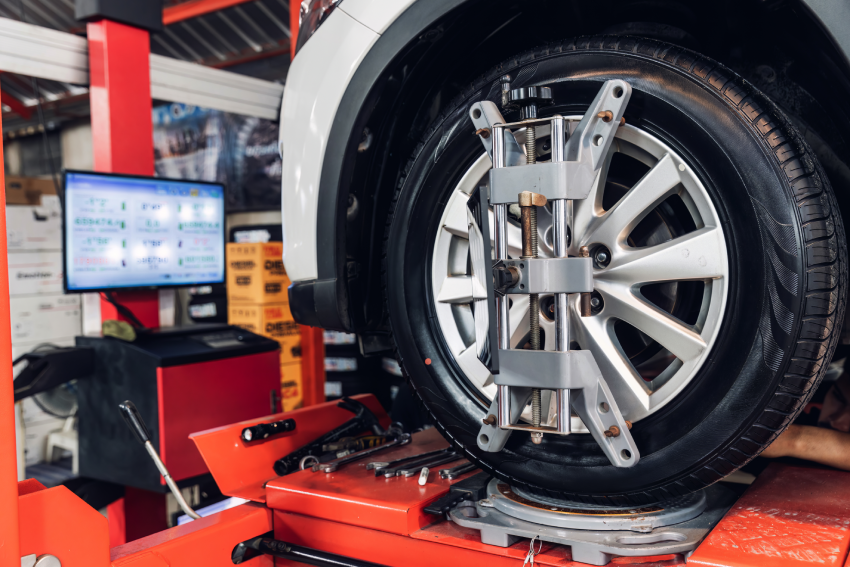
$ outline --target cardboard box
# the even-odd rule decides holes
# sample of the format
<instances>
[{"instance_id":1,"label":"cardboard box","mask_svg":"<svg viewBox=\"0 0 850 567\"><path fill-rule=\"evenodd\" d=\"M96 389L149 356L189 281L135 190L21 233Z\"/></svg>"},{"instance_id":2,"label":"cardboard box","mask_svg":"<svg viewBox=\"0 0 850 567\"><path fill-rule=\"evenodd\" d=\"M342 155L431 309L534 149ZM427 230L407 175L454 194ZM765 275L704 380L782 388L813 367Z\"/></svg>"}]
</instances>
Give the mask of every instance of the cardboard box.
<instances>
[{"instance_id":1,"label":"cardboard box","mask_svg":"<svg viewBox=\"0 0 850 567\"><path fill-rule=\"evenodd\" d=\"M284 304L228 304L228 323L276 340L281 346L281 364L300 361L301 355L301 340L300 329L290 313L288 305Z\"/></svg>"},{"instance_id":2,"label":"cardboard box","mask_svg":"<svg viewBox=\"0 0 850 567\"><path fill-rule=\"evenodd\" d=\"M15 252L8 254L10 297L18 296L42 294L63 294L63 273L62 252L28 251L30 252Z\"/></svg>"},{"instance_id":3,"label":"cardboard box","mask_svg":"<svg viewBox=\"0 0 850 567\"><path fill-rule=\"evenodd\" d=\"M34 343L53 342L61 338L75 336L81 334L81 308L79 295L64 295L59 294L25 297L15 297L10 300L11 311L12 345Z\"/></svg>"},{"instance_id":4,"label":"cardboard box","mask_svg":"<svg viewBox=\"0 0 850 567\"><path fill-rule=\"evenodd\" d=\"M53 179L48 179L11 176L5 176L5 197L7 205L42 205L42 195L56 195L56 188Z\"/></svg>"},{"instance_id":5,"label":"cardboard box","mask_svg":"<svg viewBox=\"0 0 850 567\"><path fill-rule=\"evenodd\" d=\"M11 205L6 208L7 238L7 245L8 251L32 250L57 251L62 251L62 215L61 208L57 195L43 195L42 205Z\"/></svg>"},{"instance_id":6,"label":"cardboard box","mask_svg":"<svg viewBox=\"0 0 850 567\"><path fill-rule=\"evenodd\" d=\"M227 293L229 302L254 303L288 303L288 287L291 283L284 269L282 258L282 243L277 242L269 243L228 243L226 252L227 266Z\"/></svg>"},{"instance_id":7,"label":"cardboard box","mask_svg":"<svg viewBox=\"0 0 850 567\"><path fill-rule=\"evenodd\" d=\"M301 365L300 361L281 364L281 390L283 411L290 411L301 407L303 403L303 387Z\"/></svg>"}]
</instances>

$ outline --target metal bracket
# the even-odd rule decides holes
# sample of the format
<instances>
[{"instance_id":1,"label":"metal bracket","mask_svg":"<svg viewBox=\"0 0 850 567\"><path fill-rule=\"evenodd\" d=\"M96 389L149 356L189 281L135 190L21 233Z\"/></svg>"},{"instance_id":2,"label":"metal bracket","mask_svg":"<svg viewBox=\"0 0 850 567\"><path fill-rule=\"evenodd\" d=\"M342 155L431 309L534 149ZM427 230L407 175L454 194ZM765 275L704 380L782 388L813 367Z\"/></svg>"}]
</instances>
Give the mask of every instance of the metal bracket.
<instances>
[{"instance_id":1,"label":"metal bracket","mask_svg":"<svg viewBox=\"0 0 850 567\"><path fill-rule=\"evenodd\" d=\"M506 122L497 106L488 100L472 104L469 115L489 156L493 161L493 129L495 125L502 125ZM513 136L507 136L504 141L505 151L505 166L526 165L526 155Z\"/></svg>"},{"instance_id":2,"label":"metal bracket","mask_svg":"<svg viewBox=\"0 0 850 567\"><path fill-rule=\"evenodd\" d=\"M564 432L548 426L535 427L523 424L516 424L513 390L536 388L570 392L572 410L579 416L612 464L618 467L632 467L640 460L640 453L629 430L629 425L623 417L591 351L577 350L567 352L508 349L500 352L500 374L495 377L495 383L503 390L511 392L510 403L506 409L510 410L510 421L500 419L497 425L501 428L510 430L537 431L559 434ZM558 407L559 421L570 413L570 409ZM533 376L528 374L533 367Z\"/></svg>"},{"instance_id":3,"label":"metal bracket","mask_svg":"<svg viewBox=\"0 0 850 567\"><path fill-rule=\"evenodd\" d=\"M573 258L519 259L511 259L502 261L505 267L515 267L521 276L515 286L506 288L505 294L535 294L558 293L585 293L593 291L593 267L591 258Z\"/></svg>"}]
</instances>

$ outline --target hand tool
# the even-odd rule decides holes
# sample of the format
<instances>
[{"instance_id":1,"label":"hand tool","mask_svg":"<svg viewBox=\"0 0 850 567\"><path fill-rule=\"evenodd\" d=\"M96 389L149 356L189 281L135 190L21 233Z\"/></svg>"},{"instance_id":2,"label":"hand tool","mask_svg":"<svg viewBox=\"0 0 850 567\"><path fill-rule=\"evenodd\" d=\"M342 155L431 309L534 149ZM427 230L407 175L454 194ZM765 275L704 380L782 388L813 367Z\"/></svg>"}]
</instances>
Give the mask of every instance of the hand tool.
<instances>
[{"instance_id":1,"label":"hand tool","mask_svg":"<svg viewBox=\"0 0 850 567\"><path fill-rule=\"evenodd\" d=\"M425 467L421 470L419 478L418 483L420 486L424 486L427 482L429 473L430 473L430 469L427 467Z\"/></svg>"},{"instance_id":2,"label":"hand tool","mask_svg":"<svg viewBox=\"0 0 850 567\"><path fill-rule=\"evenodd\" d=\"M432 514L443 515L463 500L477 501L487 497L487 485L491 477L486 473L482 472L459 481L451 486L448 494L425 507L424 512Z\"/></svg>"},{"instance_id":3,"label":"hand tool","mask_svg":"<svg viewBox=\"0 0 850 567\"><path fill-rule=\"evenodd\" d=\"M353 418L324 435L280 459L274 463L274 470L280 477L299 470L299 464L302 458L308 455L321 455L323 445L336 441L344 437L351 436L367 431L371 431L378 436L386 433L381 427L378 419L368 407L358 401L345 397L336 405L355 414Z\"/></svg>"},{"instance_id":4,"label":"hand tool","mask_svg":"<svg viewBox=\"0 0 850 567\"><path fill-rule=\"evenodd\" d=\"M286 419L280 421L269 423L263 423L244 428L241 433L241 437L243 441L248 442L256 441L265 439L272 435L292 431L296 428L296 423L294 419Z\"/></svg>"},{"instance_id":5,"label":"hand tool","mask_svg":"<svg viewBox=\"0 0 850 567\"><path fill-rule=\"evenodd\" d=\"M131 400L126 400L118 406L122 417L137 439L145 448L183 511L193 520L200 519L200 517L188 504L150 441L150 435L144 422L138 410Z\"/></svg>"},{"instance_id":6,"label":"hand tool","mask_svg":"<svg viewBox=\"0 0 850 567\"><path fill-rule=\"evenodd\" d=\"M366 465L367 470L388 468L397 466L407 462L445 453L454 449L451 448L442 449L405 457L388 462L384 461L371 462Z\"/></svg>"},{"instance_id":7,"label":"hand tool","mask_svg":"<svg viewBox=\"0 0 850 567\"><path fill-rule=\"evenodd\" d=\"M356 461L383 450L393 447L404 445L410 442L411 438L410 434L402 434L399 438L388 442L382 445L363 450L326 463L312 465L311 471L316 472L321 470L327 473L335 472L340 466L351 462Z\"/></svg>"},{"instance_id":8,"label":"hand tool","mask_svg":"<svg viewBox=\"0 0 850 567\"><path fill-rule=\"evenodd\" d=\"M450 469L443 469L439 471L440 477L447 480L453 480L466 473L476 469L477 467L476 463L467 462Z\"/></svg>"},{"instance_id":9,"label":"hand tool","mask_svg":"<svg viewBox=\"0 0 850 567\"><path fill-rule=\"evenodd\" d=\"M443 458L447 456L455 457L455 452L453 448L448 448L436 454L424 456L420 456L412 460L405 461L395 466L375 470L375 476L383 476L390 478L398 475L401 470L418 466L420 468L424 466L433 464L434 460Z\"/></svg>"},{"instance_id":10,"label":"hand tool","mask_svg":"<svg viewBox=\"0 0 850 567\"><path fill-rule=\"evenodd\" d=\"M419 463L415 465L406 465L398 469L396 476L403 476L408 477L413 476L419 472L424 467L433 467L455 461L463 458L459 455L455 454L447 454L446 456L437 458L423 463Z\"/></svg>"}]
</instances>

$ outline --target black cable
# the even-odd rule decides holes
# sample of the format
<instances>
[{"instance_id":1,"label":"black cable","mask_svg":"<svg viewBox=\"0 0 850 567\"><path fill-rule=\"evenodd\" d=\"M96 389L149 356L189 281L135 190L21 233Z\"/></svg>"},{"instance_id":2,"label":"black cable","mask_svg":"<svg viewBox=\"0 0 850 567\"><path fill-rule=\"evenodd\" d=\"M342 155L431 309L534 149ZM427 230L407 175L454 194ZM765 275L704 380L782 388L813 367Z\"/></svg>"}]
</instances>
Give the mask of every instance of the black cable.
<instances>
[{"instance_id":1,"label":"black cable","mask_svg":"<svg viewBox=\"0 0 850 567\"><path fill-rule=\"evenodd\" d=\"M101 294L104 299L115 307L120 314L129 320L130 324L138 330L147 330L147 327L141 323L139 319L135 316L131 310L122 304L115 300L111 292L102 292Z\"/></svg>"}]
</instances>

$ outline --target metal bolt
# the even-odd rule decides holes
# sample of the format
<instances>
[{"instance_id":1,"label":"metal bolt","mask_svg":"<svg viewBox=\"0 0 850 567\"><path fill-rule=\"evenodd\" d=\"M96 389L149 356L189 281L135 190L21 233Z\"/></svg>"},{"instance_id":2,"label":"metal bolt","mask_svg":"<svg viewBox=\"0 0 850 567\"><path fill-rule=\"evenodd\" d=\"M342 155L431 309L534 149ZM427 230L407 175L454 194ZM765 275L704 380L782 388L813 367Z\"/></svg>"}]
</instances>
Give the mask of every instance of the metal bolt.
<instances>
[{"instance_id":1,"label":"metal bolt","mask_svg":"<svg viewBox=\"0 0 850 567\"><path fill-rule=\"evenodd\" d=\"M497 421L495 416L491 414L487 416L481 421L486 425L494 425Z\"/></svg>"},{"instance_id":2,"label":"metal bolt","mask_svg":"<svg viewBox=\"0 0 850 567\"><path fill-rule=\"evenodd\" d=\"M537 207L546 205L547 201L545 196L528 191L523 191L518 196L518 200L521 210L522 234L523 245L522 258L538 258ZM529 294L529 312L530 342L531 350L541 350L539 316L540 318L539 294ZM542 397L540 389L534 388L532 392L532 425L536 427L540 425L542 413ZM532 440L535 444L539 444L541 440L537 440L532 433Z\"/></svg>"},{"instance_id":3,"label":"metal bolt","mask_svg":"<svg viewBox=\"0 0 850 567\"><path fill-rule=\"evenodd\" d=\"M601 300L597 297L592 297L590 301L591 307L595 309L600 307L601 303Z\"/></svg>"},{"instance_id":4,"label":"metal bolt","mask_svg":"<svg viewBox=\"0 0 850 567\"><path fill-rule=\"evenodd\" d=\"M485 139L489 138L491 134L491 132L489 128L482 128L477 130L476 129L475 135L477 135Z\"/></svg>"},{"instance_id":5,"label":"metal bolt","mask_svg":"<svg viewBox=\"0 0 850 567\"><path fill-rule=\"evenodd\" d=\"M580 313L582 317L588 317L592 315L591 302L591 294L588 292L584 292L580 294ZM579 250L579 256L583 258L587 258L591 255L588 246L582 246Z\"/></svg>"},{"instance_id":6,"label":"metal bolt","mask_svg":"<svg viewBox=\"0 0 850 567\"><path fill-rule=\"evenodd\" d=\"M620 122L620 126L624 126L626 124L626 120L625 117L621 117Z\"/></svg>"},{"instance_id":7,"label":"metal bolt","mask_svg":"<svg viewBox=\"0 0 850 567\"><path fill-rule=\"evenodd\" d=\"M597 114L598 119L599 117L604 122L610 122L613 118L613 113L610 111L605 110L607 111L602 111Z\"/></svg>"},{"instance_id":8,"label":"metal bolt","mask_svg":"<svg viewBox=\"0 0 850 567\"><path fill-rule=\"evenodd\" d=\"M602 264L606 263L608 261L609 257L607 252L603 250L599 251L596 255L596 259L597 263Z\"/></svg>"},{"instance_id":9,"label":"metal bolt","mask_svg":"<svg viewBox=\"0 0 850 567\"><path fill-rule=\"evenodd\" d=\"M609 429L604 432L605 436L608 437L617 437L620 435L620 431L619 427L615 426L611 426Z\"/></svg>"},{"instance_id":10,"label":"metal bolt","mask_svg":"<svg viewBox=\"0 0 850 567\"><path fill-rule=\"evenodd\" d=\"M630 431L632 428L632 422L627 420L625 422L627 426L627 427Z\"/></svg>"},{"instance_id":11,"label":"metal bolt","mask_svg":"<svg viewBox=\"0 0 850 567\"><path fill-rule=\"evenodd\" d=\"M542 443L543 436L542 432L532 432L531 435L531 439L533 444L537 444L538 445Z\"/></svg>"},{"instance_id":12,"label":"metal bolt","mask_svg":"<svg viewBox=\"0 0 850 567\"><path fill-rule=\"evenodd\" d=\"M47 554L42 555L38 556L34 565L36 567L61 567L61 563L59 559L53 555Z\"/></svg>"}]
</instances>

